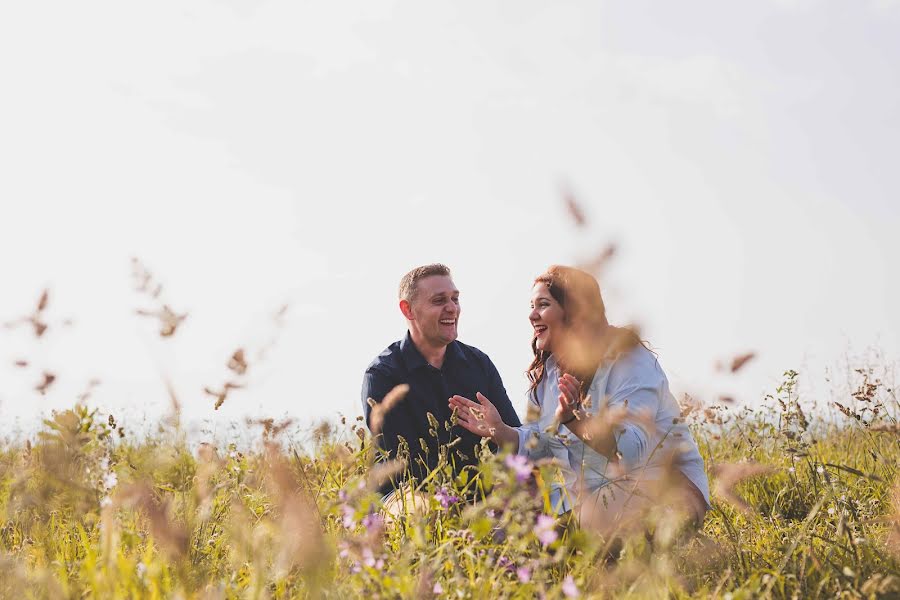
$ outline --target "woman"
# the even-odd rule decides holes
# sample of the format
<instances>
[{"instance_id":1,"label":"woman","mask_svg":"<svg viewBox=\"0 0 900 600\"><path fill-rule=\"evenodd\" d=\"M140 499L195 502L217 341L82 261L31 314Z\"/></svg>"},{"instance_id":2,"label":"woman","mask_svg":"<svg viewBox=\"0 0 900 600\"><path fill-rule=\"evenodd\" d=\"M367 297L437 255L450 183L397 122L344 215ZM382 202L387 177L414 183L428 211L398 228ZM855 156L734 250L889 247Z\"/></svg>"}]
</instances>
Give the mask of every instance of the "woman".
<instances>
[{"instance_id":1,"label":"woman","mask_svg":"<svg viewBox=\"0 0 900 600\"><path fill-rule=\"evenodd\" d=\"M680 410L654 354L645 347L633 331L608 325L599 285L592 275L572 267L552 266L536 280L532 291L530 320L534 330L532 342L534 358L527 372L531 384L528 395L529 412L537 411L537 419L519 428L506 426L489 400L479 393L477 403L458 395L450 398L450 406L457 409L459 423L468 430L512 448L531 459L555 458L560 465L564 481L551 483L551 498L559 514L575 508L583 526L607 535L637 526L647 513L675 513L699 526L709 506L709 492L702 459L687 426L680 420Z\"/></svg>"}]
</instances>

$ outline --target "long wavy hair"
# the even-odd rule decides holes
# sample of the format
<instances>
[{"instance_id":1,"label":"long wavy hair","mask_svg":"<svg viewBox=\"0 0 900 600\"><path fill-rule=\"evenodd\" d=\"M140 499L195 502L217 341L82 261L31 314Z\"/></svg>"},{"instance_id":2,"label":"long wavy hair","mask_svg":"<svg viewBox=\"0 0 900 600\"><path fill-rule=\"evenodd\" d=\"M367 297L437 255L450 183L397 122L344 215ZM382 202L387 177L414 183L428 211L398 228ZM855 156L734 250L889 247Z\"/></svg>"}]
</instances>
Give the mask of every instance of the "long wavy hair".
<instances>
[{"instance_id":1,"label":"long wavy hair","mask_svg":"<svg viewBox=\"0 0 900 600\"><path fill-rule=\"evenodd\" d=\"M609 326L600 288L596 278L587 272L569 266L553 265L534 280L534 284L542 283L546 285L550 294L560 305L563 310L563 328L557 335L557 355L560 371L570 373L581 382L581 399L585 398L594 376L603 361L614 358L638 345L645 345L633 329ZM534 403L538 404L537 389L544 377L546 359L552 353L537 348L535 337L531 343L534 357L526 372L530 384L529 393Z\"/></svg>"}]
</instances>

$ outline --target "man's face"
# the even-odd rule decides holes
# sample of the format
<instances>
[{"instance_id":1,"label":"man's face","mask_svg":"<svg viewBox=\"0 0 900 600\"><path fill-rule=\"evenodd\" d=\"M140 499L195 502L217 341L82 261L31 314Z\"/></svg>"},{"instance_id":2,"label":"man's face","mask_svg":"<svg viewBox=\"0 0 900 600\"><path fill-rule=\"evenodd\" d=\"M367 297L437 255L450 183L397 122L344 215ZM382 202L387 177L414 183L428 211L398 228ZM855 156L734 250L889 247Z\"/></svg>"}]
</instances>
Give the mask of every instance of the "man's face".
<instances>
[{"instance_id":1,"label":"man's face","mask_svg":"<svg viewBox=\"0 0 900 600\"><path fill-rule=\"evenodd\" d=\"M415 332L428 344L435 347L448 345L458 338L458 319L460 314L459 291L449 276L434 275L421 279L418 283L415 296L410 304L410 327Z\"/></svg>"}]
</instances>

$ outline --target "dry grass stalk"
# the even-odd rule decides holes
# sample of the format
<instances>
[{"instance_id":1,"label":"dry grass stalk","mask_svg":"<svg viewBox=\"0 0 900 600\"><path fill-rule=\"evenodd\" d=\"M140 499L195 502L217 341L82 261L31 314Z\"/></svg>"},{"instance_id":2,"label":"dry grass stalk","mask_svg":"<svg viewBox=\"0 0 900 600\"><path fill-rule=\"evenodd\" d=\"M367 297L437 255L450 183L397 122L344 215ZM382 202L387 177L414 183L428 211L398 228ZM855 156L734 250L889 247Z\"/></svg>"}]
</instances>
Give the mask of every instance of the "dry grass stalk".
<instances>
[{"instance_id":1,"label":"dry grass stalk","mask_svg":"<svg viewBox=\"0 0 900 600\"><path fill-rule=\"evenodd\" d=\"M56 379L56 375L50 372L46 371L42 373L42 380L33 388L41 394L45 395L49 387L54 383Z\"/></svg>"},{"instance_id":2,"label":"dry grass stalk","mask_svg":"<svg viewBox=\"0 0 900 600\"><path fill-rule=\"evenodd\" d=\"M136 483L123 488L116 496L115 503L137 509L144 513L147 519L151 535L162 551L173 561L179 561L187 555L189 538L188 531L184 525L173 521L170 515L170 505L168 501L161 502L156 499L151 486L147 483Z\"/></svg>"},{"instance_id":3,"label":"dry grass stalk","mask_svg":"<svg viewBox=\"0 0 900 600\"><path fill-rule=\"evenodd\" d=\"M159 319L161 337L171 337L175 332L178 327L187 317L187 313L179 315L168 305L164 304L159 308L155 310L136 309L136 314L143 316L153 317Z\"/></svg>"},{"instance_id":4,"label":"dry grass stalk","mask_svg":"<svg viewBox=\"0 0 900 600\"><path fill-rule=\"evenodd\" d=\"M218 410L222 405L228 396L231 390L244 388L244 385L231 382L226 382L221 390L217 391L205 386L202 390L207 394L212 396L217 399L214 405L214 409Z\"/></svg>"},{"instance_id":5,"label":"dry grass stalk","mask_svg":"<svg viewBox=\"0 0 900 600\"><path fill-rule=\"evenodd\" d=\"M893 487L891 495L891 510L888 518L888 522L890 529L886 539L886 544L889 550L900 559L900 480Z\"/></svg>"},{"instance_id":6,"label":"dry grass stalk","mask_svg":"<svg viewBox=\"0 0 900 600\"><path fill-rule=\"evenodd\" d=\"M227 367L239 375L243 375L247 372L248 365L245 358L244 349L239 347L232 355L227 364Z\"/></svg>"},{"instance_id":7,"label":"dry grass stalk","mask_svg":"<svg viewBox=\"0 0 900 600\"><path fill-rule=\"evenodd\" d=\"M887 433L900 434L900 422L895 423L873 425L869 427L869 430L875 432L883 432Z\"/></svg>"},{"instance_id":8,"label":"dry grass stalk","mask_svg":"<svg viewBox=\"0 0 900 600\"><path fill-rule=\"evenodd\" d=\"M137 309L136 314L155 318L159 321L161 337L172 337L179 326L187 317L187 313L178 315L166 302L159 301L163 285L156 282L149 270L136 258L132 258L132 274L135 284L135 291L147 295L158 304L157 308L152 310L142 309Z\"/></svg>"},{"instance_id":9,"label":"dry grass stalk","mask_svg":"<svg viewBox=\"0 0 900 600\"><path fill-rule=\"evenodd\" d=\"M733 358L730 367L730 371L734 373L741 369L745 364L756 356L756 352L750 352L743 354L739 355Z\"/></svg>"},{"instance_id":10,"label":"dry grass stalk","mask_svg":"<svg viewBox=\"0 0 900 600\"><path fill-rule=\"evenodd\" d=\"M623 403L610 406L603 405L597 415L577 411L575 417L588 421L582 437L588 443L594 440L605 439L612 435L616 429L621 427L625 421L636 425L649 432L654 431L656 426L654 413L650 410L629 411L627 398Z\"/></svg>"},{"instance_id":11,"label":"dry grass stalk","mask_svg":"<svg viewBox=\"0 0 900 600\"><path fill-rule=\"evenodd\" d=\"M385 396L381 402L376 402L373 398L366 399L371 409L369 420L369 427L373 437L377 437L381 432L383 426L385 415L389 412L401 401L405 398L409 390L409 384L401 384L396 386L389 392Z\"/></svg>"},{"instance_id":12,"label":"dry grass stalk","mask_svg":"<svg viewBox=\"0 0 900 600\"><path fill-rule=\"evenodd\" d=\"M614 257L617 251L617 246L611 243L602 247L591 257L585 260L580 261L576 266L585 271L597 275L601 274L609 263Z\"/></svg>"},{"instance_id":13,"label":"dry grass stalk","mask_svg":"<svg viewBox=\"0 0 900 600\"><path fill-rule=\"evenodd\" d=\"M566 210L574 223L578 227L585 227L587 223L584 211L571 189L567 186L564 186L562 190L562 199Z\"/></svg>"},{"instance_id":14,"label":"dry grass stalk","mask_svg":"<svg viewBox=\"0 0 900 600\"><path fill-rule=\"evenodd\" d=\"M212 482L215 475L223 463L218 454L216 447L211 444L203 442L197 449L197 459L198 465L196 473L196 496L198 508L198 516L201 521L206 521L211 514L216 489Z\"/></svg>"},{"instance_id":15,"label":"dry grass stalk","mask_svg":"<svg viewBox=\"0 0 900 600\"><path fill-rule=\"evenodd\" d=\"M246 423L251 426L261 426L263 429L263 440L266 442L272 441L294 423L294 419L287 418L280 422L272 418L265 418L257 419L247 418Z\"/></svg>"},{"instance_id":16,"label":"dry grass stalk","mask_svg":"<svg viewBox=\"0 0 900 600\"><path fill-rule=\"evenodd\" d=\"M46 331L48 327L48 325L42 316L48 305L49 297L49 291L45 288L40 296L36 307L33 312L29 315L13 321L8 322L3 325L7 328L14 328L21 324L31 324L35 337L41 338Z\"/></svg>"},{"instance_id":17,"label":"dry grass stalk","mask_svg":"<svg viewBox=\"0 0 900 600\"><path fill-rule=\"evenodd\" d=\"M317 507L276 444L266 441L265 448L267 467L266 481L275 499L280 519L278 531L279 549L276 561L276 569L283 574L295 566L305 569L324 562L325 556L323 552L324 538Z\"/></svg>"},{"instance_id":18,"label":"dry grass stalk","mask_svg":"<svg viewBox=\"0 0 900 600\"><path fill-rule=\"evenodd\" d=\"M743 481L755 477L771 473L775 470L769 466L751 462L745 463L721 463L714 466L712 472L715 478L713 488L715 494L738 510L746 515L751 515L755 513L754 509L736 492L736 486Z\"/></svg>"},{"instance_id":19,"label":"dry grass stalk","mask_svg":"<svg viewBox=\"0 0 900 600\"><path fill-rule=\"evenodd\" d=\"M366 481L366 488L370 490L376 490L398 475L402 473L406 467L406 461L401 459L395 459L377 464L370 469Z\"/></svg>"}]
</instances>

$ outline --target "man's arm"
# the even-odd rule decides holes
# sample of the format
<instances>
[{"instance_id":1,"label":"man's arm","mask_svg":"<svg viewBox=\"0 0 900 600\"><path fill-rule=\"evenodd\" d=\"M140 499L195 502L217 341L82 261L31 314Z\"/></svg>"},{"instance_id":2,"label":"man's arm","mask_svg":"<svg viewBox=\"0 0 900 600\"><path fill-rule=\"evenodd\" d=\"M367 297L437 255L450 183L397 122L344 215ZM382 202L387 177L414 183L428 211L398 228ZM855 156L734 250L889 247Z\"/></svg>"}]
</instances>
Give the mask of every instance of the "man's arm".
<instances>
[{"instance_id":1,"label":"man's arm","mask_svg":"<svg viewBox=\"0 0 900 600\"><path fill-rule=\"evenodd\" d=\"M485 356L488 365L489 389L484 393L491 401L497 409L504 423L512 427L518 427L522 425L518 415L513 407L506 391L499 373L495 366L490 359Z\"/></svg>"},{"instance_id":2,"label":"man's arm","mask_svg":"<svg viewBox=\"0 0 900 600\"><path fill-rule=\"evenodd\" d=\"M381 402L388 393L397 385L390 376L379 369L370 368L366 372L363 379L361 391L361 396L366 425L371 432L371 418L373 409L368 400L371 398L376 404ZM380 432L373 432L373 437L380 448L390 453L391 458L396 458L399 442L398 433L392 425L391 419L382 419Z\"/></svg>"}]
</instances>

